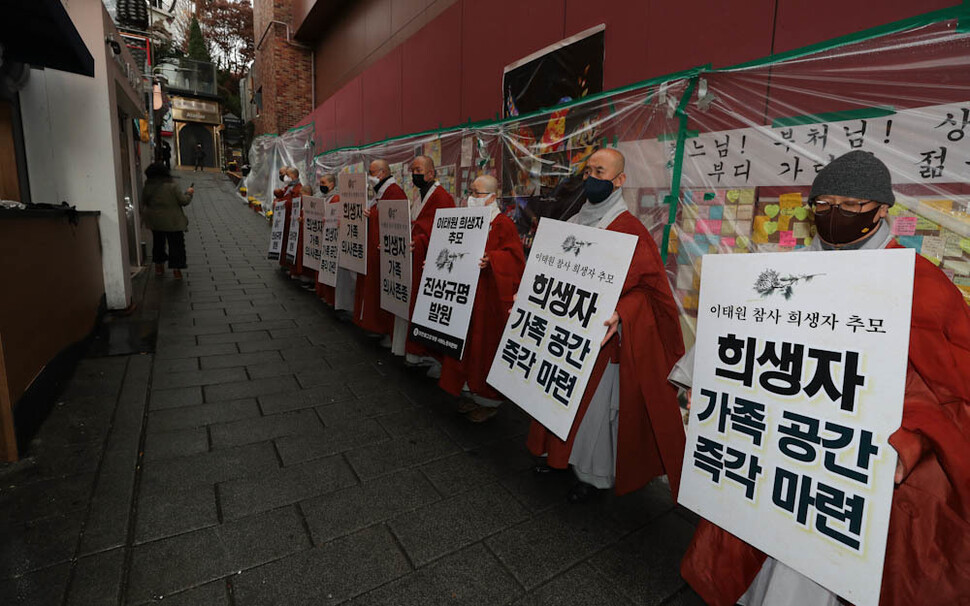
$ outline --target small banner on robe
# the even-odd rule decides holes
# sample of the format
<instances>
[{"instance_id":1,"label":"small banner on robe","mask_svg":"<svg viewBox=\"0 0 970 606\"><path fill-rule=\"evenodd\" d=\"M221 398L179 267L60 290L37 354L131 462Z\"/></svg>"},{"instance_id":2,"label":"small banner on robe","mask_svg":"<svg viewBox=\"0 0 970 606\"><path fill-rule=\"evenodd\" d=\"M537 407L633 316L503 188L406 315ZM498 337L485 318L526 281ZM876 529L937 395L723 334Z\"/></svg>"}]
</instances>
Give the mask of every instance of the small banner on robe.
<instances>
[{"instance_id":1,"label":"small banner on robe","mask_svg":"<svg viewBox=\"0 0 970 606\"><path fill-rule=\"evenodd\" d=\"M300 222L302 207L302 197L293 197L291 204L291 212L288 236L286 246L286 261L290 264L295 264L297 254L299 254L299 239L301 228Z\"/></svg>"},{"instance_id":2,"label":"small banner on robe","mask_svg":"<svg viewBox=\"0 0 970 606\"><path fill-rule=\"evenodd\" d=\"M518 293L488 376L488 383L522 408L537 421L563 440L567 438L607 329L604 324L614 313L637 241L635 236L545 218L540 220Z\"/></svg>"},{"instance_id":3,"label":"small banner on robe","mask_svg":"<svg viewBox=\"0 0 970 606\"><path fill-rule=\"evenodd\" d=\"M357 174L342 174L338 176L341 201L343 206L340 225L339 248L339 266L359 274L367 274L367 221L362 212L367 206L367 193L368 189L365 173Z\"/></svg>"},{"instance_id":4,"label":"small banner on robe","mask_svg":"<svg viewBox=\"0 0 970 606\"><path fill-rule=\"evenodd\" d=\"M286 214L284 201L277 201L273 203L273 216L268 253L268 259L279 260L283 248L283 239L285 228L285 224Z\"/></svg>"},{"instance_id":5,"label":"small banner on robe","mask_svg":"<svg viewBox=\"0 0 970 606\"><path fill-rule=\"evenodd\" d=\"M411 262L410 239L410 212L408 200L383 200L377 203L378 210L381 240L381 308L401 318L408 319L410 314Z\"/></svg>"},{"instance_id":6,"label":"small banner on robe","mask_svg":"<svg viewBox=\"0 0 970 606\"><path fill-rule=\"evenodd\" d=\"M485 207L437 209L435 216L425 263L420 281L411 322L410 338L429 347L457 359L462 357L475 299L480 271L479 263L484 254L491 218L491 209Z\"/></svg>"},{"instance_id":7,"label":"small banner on robe","mask_svg":"<svg viewBox=\"0 0 970 606\"><path fill-rule=\"evenodd\" d=\"M915 257L912 249L865 251L802 252L783 254L707 255L703 257L691 409L679 498L681 504L856 605L878 605L897 458L887 439L900 426L906 380Z\"/></svg>"},{"instance_id":8,"label":"small banner on robe","mask_svg":"<svg viewBox=\"0 0 970 606\"><path fill-rule=\"evenodd\" d=\"M340 216L342 209L341 203L325 203L325 218L323 230L323 239L320 263L318 273L318 282L335 288L337 280Z\"/></svg>"},{"instance_id":9,"label":"small banner on robe","mask_svg":"<svg viewBox=\"0 0 970 606\"><path fill-rule=\"evenodd\" d=\"M303 212L304 216L303 229L303 237L302 266L309 268L319 268L322 254L324 225L326 217L325 212L327 204L325 199L316 197L303 196Z\"/></svg>"}]
</instances>

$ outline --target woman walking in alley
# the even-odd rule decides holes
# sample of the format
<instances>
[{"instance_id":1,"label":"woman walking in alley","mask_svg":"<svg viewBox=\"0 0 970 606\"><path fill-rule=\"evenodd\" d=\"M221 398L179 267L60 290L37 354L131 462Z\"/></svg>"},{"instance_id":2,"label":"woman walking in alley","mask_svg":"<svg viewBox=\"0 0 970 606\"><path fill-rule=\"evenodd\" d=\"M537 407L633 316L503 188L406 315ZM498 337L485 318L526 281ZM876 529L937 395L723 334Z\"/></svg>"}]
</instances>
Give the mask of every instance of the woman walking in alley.
<instances>
[{"instance_id":1,"label":"woman walking in alley","mask_svg":"<svg viewBox=\"0 0 970 606\"><path fill-rule=\"evenodd\" d=\"M184 234L188 224L188 220L182 208L191 202L194 190L191 186L184 192L180 190L164 164L159 161L150 165L145 171L146 179L143 190L144 218L153 235L153 259L157 276L164 274L164 264L166 259L176 279L182 279L181 269L186 268L186 258ZM166 254L166 241L168 249Z\"/></svg>"}]
</instances>

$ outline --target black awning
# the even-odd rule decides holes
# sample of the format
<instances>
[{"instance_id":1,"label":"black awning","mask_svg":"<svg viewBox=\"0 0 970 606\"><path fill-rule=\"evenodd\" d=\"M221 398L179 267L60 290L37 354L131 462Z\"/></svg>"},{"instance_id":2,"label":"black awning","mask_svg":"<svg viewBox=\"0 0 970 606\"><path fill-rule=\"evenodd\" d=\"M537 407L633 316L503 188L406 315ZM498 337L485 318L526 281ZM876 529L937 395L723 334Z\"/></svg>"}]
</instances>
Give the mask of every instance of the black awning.
<instances>
[{"instance_id":1,"label":"black awning","mask_svg":"<svg viewBox=\"0 0 970 606\"><path fill-rule=\"evenodd\" d=\"M94 60L66 11L59 0L5 0L0 3L0 42L4 47L3 58L38 66L94 77Z\"/></svg>"}]
</instances>

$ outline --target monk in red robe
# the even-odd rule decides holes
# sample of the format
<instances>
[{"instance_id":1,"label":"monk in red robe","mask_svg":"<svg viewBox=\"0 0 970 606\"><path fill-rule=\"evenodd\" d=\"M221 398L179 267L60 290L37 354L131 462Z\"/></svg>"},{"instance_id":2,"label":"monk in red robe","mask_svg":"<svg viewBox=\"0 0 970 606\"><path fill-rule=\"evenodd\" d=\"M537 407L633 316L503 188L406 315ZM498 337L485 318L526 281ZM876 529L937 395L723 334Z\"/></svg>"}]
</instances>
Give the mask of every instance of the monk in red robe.
<instances>
[{"instance_id":1,"label":"monk in red robe","mask_svg":"<svg viewBox=\"0 0 970 606\"><path fill-rule=\"evenodd\" d=\"M880 599L880 606L940 606L965 603L970 595L970 374L970 312L959 291L937 267L919 255L916 259L908 366L901 428L888 438L898 455ZM795 595L799 605L838 604L840 600L831 592L706 520L701 521L681 565L682 575L707 603L717 606L769 604ZM897 247L886 219L889 207L895 202L889 169L872 154L856 150L835 159L817 174L808 202L814 205L818 236L812 242L811 250L869 250ZM677 363L670 380L684 387L691 386L692 355Z\"/></svg>"},{"instance_id":2,"label":"monk in red robe","mask_svg":"<svg viewBox=\"0 0 970 606\"><path fill-rule=\"evenodd\" d=\"M285 252L281 255L281 259L289 270L290 278L298 279L308 287L315 283L316 272L310 268L303 266L302 252L303 248L303 235L302 226L304 218L301 204L298 220L299 229L297 236L297 252L293 263L287 262ZM299 170L298 168L291 166L286 168L286 175L289 181L287 190L283 193L286 200L287 216L287 222L286 226L287 232L286 238L288 238L289 223L292 217L293 207L293 199L301 197L303 193Z\"/></svg>"},{"instance_id":3,"label":"monk in red robe","mask_svg":"<svg viewBox=\"0 0 970 606\"><path fill-rule=\"evenodd\" d=\"M467 337L462 358L458 360L449 356L444 357L439 387L452 395L459 396L458 409L470 421L480 423L494 417L502 400L502 395L485 382L515 298L525 265L524 251L515 224L499 210L497 201L498 183L494 177L487 175L477 178L472 184L467 207L488 207L491 211L491 221L484 254L479 263L480 273Z\"/></svg>"},{"instance_id":4,"label":"monk in red robe","mask_svg":"<svg viewBox=\"0 0 970 606\"><path fill-rule=\"evenodd\" d=\"M588 158L584 186L587 201L570 222L637 236L638 240L616 309L606 324L608 329L566 442L561 440L537 422L532 422L526 446L536 456L547 456L546 464L536 467L537 474L571 466L580 481L570 492L567 499L573 503L584 502L601 490L613 487L618 495L639 489L653 478L667 473L675 495L678 487L686 438L675 389L665 381L668 373L684 351L677 306L672 295L657 246L643 224L628 211L621 189L626 179L623 155L614 149L601 149Z\"/></svg>"},{"instance_id":5,"label":"monk in red robe","mask_svg":"<svg viewBox=\"0 0 970 606\"><path fill-rule=\"evenodd\" d=\"M411 204L412 236L412 279L410 312L412 315L428 247L435 214L438 208L453 208L455 204L452 195L445 190L437 180L433 160L426 156L416 156L411 164L412 182L419 191L420 199ZM425 347L409 338L406 344L406 364L410 366L424 366L431 367L433 373L440 363Z\"/></svg>"},{"instance_id":6,"label":"monk in red robe","mask_svg":"<svg viewBox=\"0 0 970 606\"><path fill-rule=\"evenodd\" d=\"M292 199L296 196L300 196L302 192L302 186L299 180L299 171L294 167L285 166L280 169L281 178L282 176L283 187L273 191L277 199L284 201L285 205L284 231L282 240L283 246L279 261L282 271L290 273L290 265L286 259L286 243L288 242L292 209Z\"/></svg>"},{"instance_id":7,"label":"monk in red robe","mask_svg":"<svg viewBox=\"0 0 970 606\"><path fill-rule=\"evenodd\" d=\"M340 198L339 194L335 193L336 187L336 180L334 175L330 174L323 174L319 180L319 191L321 196L326 200L328 204L336 204L340 202ZM335 287L327 285L317 280L315 287L316 294L319 297L332 308L335 303ZM325 229L327 228L325 223Z\"/></svg>"},{"instance_id":8,"label":"monk in red robe","mask_svg":"<svg viewBox=\"0 0 970 606\"><path fill-rule=\"evenodd\" d=\"M390 348L391 344L390 335L393 330L393 315L381 308L381 264L380 255L381 245L378 204L382 200L406 200L406 194L391 174L390 168L386 160L376 159L369 164L368 182L373 187L375 194L363 213L368 222L368 235L367 274L358 274L355 293L354 320L355 324L374 337L384 337L381 345Z\"/></svg>"}]
</instances>

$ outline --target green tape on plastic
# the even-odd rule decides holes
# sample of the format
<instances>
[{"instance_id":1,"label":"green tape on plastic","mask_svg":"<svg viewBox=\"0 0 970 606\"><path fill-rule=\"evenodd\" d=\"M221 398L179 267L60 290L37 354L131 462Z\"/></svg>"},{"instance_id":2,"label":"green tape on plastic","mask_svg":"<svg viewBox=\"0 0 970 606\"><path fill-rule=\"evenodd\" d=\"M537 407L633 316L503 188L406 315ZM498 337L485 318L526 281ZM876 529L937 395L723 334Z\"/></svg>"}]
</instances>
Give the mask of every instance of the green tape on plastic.
<instances>
[{"instance_id":1,"label":"green tape on plastic","mask_svg":"<svg viewBox=\"0 0 970 606\"><path fill-rule=\"evenodd\" d=\"M676 218L676 213L679 203L684 154L687 137L688 114L685 110L696 88L699 76L694 76L689 81L675 112L679 120L678 132L671 183L671 190L667 198L670 204L667 223L664 229L661 252L662 261L666 263L669 240L670 230Z\"/></svg>"},{"instance_id":2,"label":"green tape on plastic","mask_svg":"<svg viewBox=\"0 0 970 606\"><path fill-rule=\"evenodd\" d=\"M611 101L609 104L609 108L610 114L614 114L616 113L615 104Z\"/></svg>"},{"instance_id":3,"label":"green tape on plastic","mask_svg":"<svg viewBox=\"0 0 970 606\"><path fill-rule=\"evenodd\" d=\"M963 7L967 9L967 13L959 17L957 22L956 31L959 33L970 33L970 0L964 0Z\"/></svg>"},{"instance_id":4,"label":"green tape on plastic","mask_svg":"<svg viewBox=\"0 0 970 606\"><path fill-rule=\"evenodd\" d=\"M772 121L772 128L780 128L820 123L877 118L896 114L895 108L888 106L879 106L881 107L862 108L851 110L839 111L779 118Z\"/></svg>"},{"instance_id":5,"label":"green tape on plastic","mask_svg":"<svg viewBox=\"0 0 970 606\"><path fill-rule=\"evenodd\" d=\"M613 140L613 145L611 145L615 148L618 147L619 139L619 135L614 135Z\"/></svg>"}]
</instances>

